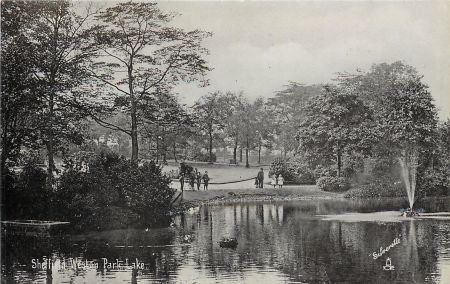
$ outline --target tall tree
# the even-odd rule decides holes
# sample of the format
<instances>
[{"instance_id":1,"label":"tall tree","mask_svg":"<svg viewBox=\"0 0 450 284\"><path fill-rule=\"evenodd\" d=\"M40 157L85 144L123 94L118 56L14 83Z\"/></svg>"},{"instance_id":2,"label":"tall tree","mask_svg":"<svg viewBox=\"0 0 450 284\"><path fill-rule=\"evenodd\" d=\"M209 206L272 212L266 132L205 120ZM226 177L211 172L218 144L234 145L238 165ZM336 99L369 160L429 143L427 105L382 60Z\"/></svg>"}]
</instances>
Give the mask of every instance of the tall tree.
<instances>
[{"instance_id":1,"label":"tall tree","mask_svg":"<svg viewBox=\"0 0 450 284\"><path fill-rule=\"evenodd\" d=\"M273 134L277 131L274 128L274 122L270 116L267 105L263 98L257 98L253 104L253 111L255 112L254 116L255 122L255 143L258 150L258 163L261 164L261 152L263 147L268 148L272 148L272 142L274 138Z\"/></svg>"},{"instance_id":2,"label":"tall tree","mask_svg":"<svg viewBox=\"0 0 450 284\"><path fill-rule=\"evenodd\" d=\"M32 93L26 94L31 97L35 107L35 122L33 130L36 137L46 146L48 161L48 185L53 184L53 174L55 170L54 157L57 149L63 140L75 142L80 142L81 138L79 124L86 115L80 108L79 101L93 94L84 92L81 86L86 83L87 73L83 72L84 66L95 54L95 50L88 39L89 30L87 26L88 18L93 15L89 5L83 15L77 14L71 10L71 2L62 0L45 2L35 2L31 4L33 9L23 27L23 43L27 45L28 52L18 55L23 64L31 66L31 76L29 83L33 83Z\"/></svg>"},{"instance_id":3,"label":"tall tree","mask_svg":"<svg viewBox=\"0 0 450 284\"><path fill-rule=\"evenodd\" d=\"M370 148L370 143L372 120L370 110L355 93L343 88L338 88L331 86L327 86L323 95L314 98L305 107L305 116L303 121L298 129L297 138L301 148L312 151L324 160L336 159L337 176L340 176L342 167L342 157L344 153L361 152L367 152Z\"/></svg>"},{"instance_id":4,"label":"tall tree","mask_svg":"<svg viewBox=\"0 0 450 284\"><path fill-rule=\"evenodd\" d=\"M173 150L175 161L176 159L176 155L177 143L181 143L186 134L190 131L193 124L191 117L187 113L183 106L178 103L176 97L170 94L159 94L158 96L152 97L146 97L144 102L141 105L142 116L143 122L142 127L146 137L156 145L156 159L158 162L161 155L165 163L169 147Z\"/></svg>"},{"instance_id":5,"label":"tall tree","mask_svg":"<svg viewBox=\"0 0 450 284\"><path fill-rule=\"evenodd\" d=\"M208 150L211 164L213 161L213 145L215 136L219 134L224 129L226 120L231 114L232 109L230 103L232 101L231 97L232 97L231 93L224 94L220 92L214 92L203 96L194 104L193 109L196 118L196 122L199 128L207 138L208 142Z\"/></svg>"},{"instance_id":6,"label":"tall tree","mask_svg":"<svg viewBox=\"0 0 450 284\"><path fill-rule=\"evenodd\" d=\"M289 82L284 88L283 90L276 92L275 96L269 99L267 103L269 113L273 120L273 126L275 129L275 134L274 139L278 148L286 154L288 152L295 151L298 147L298 143L295 138L297 130L296 127L302 122L304 114L303 107L307 104L308 100L321 94L323 87L322 85L305 85L294 82Z\"/></svg>"},{"instance_id":7,"label":"tall tree","mask_svg":"<svg viewBox=\"0 0 450 284\"><path fill-rule=\"evenodd\" d=\"M114 92L115 108L128 114L131 122L130 128L126 129L107 123L99 117L94 117L98 122L106 127L124 132L131 136L132 146L131 160L138 161L138 126L141 116L140 105L145 101L145 97L169 92L172 87L183 81L186 82L199 81L203 86L208 82L203 78L209 69L203 57L208 51L200 45L202 40L211 34L197 30L187 32L177 28L170 27L169 24L175 15L161 11L155 3L131 2L121 3L100 13L97 18L100 25L97 31L96 39L104 60L96 64L91 74L99 80L100 85L107 86Z\"/></svg>"},{"instance_id":8,"label":"tall tree","mask_svg":"<svg viewBox=\"0 0 450 284\"><path fill-rule=\"evenodd\" d=\"M245 107L246 101L242 93L236 94L228 92L228 102L227 106L229 110L228 114L225 118L225 123L224 132L225 138L232 147L233 149L233 162L236 163L237 161L237 149L240 144L240 135L242 130L243 124L243 119L245 112Z\"/></svg>"},{"instance_id":9,"label":"tall tree","mask_svg":"<svg viewBox=\"0 0 450 284\"><path fill-rule=\"evenodd\" d=\"M36 82L33 77L33 66L25 59L32 56L33 52L30 46L30 40L27 36L28 23L31 22L33 13L35 10L35 3L31 2L17 1L3 1L1 7L1 29L2 33L1 56L2 60L1 85L1 160L2 180L6 176L7 162L14 162L18 157L22 146L38 146L34 129L36 121L34 114L40 109L40 102L34 92Z\"/></svg>"}]
</instances>

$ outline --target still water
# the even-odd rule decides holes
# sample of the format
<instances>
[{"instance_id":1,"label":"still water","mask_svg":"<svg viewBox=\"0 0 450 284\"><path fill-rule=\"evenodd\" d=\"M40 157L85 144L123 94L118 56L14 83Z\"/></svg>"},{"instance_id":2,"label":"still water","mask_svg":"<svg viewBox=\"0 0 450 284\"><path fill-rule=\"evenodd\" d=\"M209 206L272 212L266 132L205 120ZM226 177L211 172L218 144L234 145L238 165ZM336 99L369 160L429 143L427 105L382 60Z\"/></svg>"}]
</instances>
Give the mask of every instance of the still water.
<instances>
[{"instance_id":1,"label":"still water","mask_svg":"<svg viewBox=\"0 0 450 284\"><path fill-rule=\"evenodd\" d=\"M411 220L400 222L347 222L323 220L316 215L339 214L349 212L371 212L391 210L407 207L407 203L402 200L376 201L319 200L315 201L234 203L222 205L201 206L175 218L171 227L145 230L135 229L98 232L80 235L64 235L48 237L18 236L2 238L2 281L54 283L152 283L156 282L193 283L243 282L250 283L406 283L450 283L450 222L443 220ZM424 208L428 212L450 212L450 199L427 200L415 206ZM219 247L219 240L224 237L236 237L239 245L234 249ZM45 266L48 257L52 259L53 269L48 273Z\"/></svg>"}]
</instances>

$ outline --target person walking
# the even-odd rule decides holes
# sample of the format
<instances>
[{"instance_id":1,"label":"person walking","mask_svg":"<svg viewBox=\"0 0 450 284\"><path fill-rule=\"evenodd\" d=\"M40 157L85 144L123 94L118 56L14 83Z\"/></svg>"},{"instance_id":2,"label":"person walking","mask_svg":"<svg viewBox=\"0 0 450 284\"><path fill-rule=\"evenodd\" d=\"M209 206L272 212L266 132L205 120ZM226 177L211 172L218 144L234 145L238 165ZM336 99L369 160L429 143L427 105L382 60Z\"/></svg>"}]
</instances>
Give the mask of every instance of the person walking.
<instances>
[{"instance_id":1,"label":"person walking","mask_svg":"<svg viewBox=\"0 0 450 284\"><path fill-rule=\"evenodd\" d=\"M202 178L203 180L204 186L204 190L207 190L208 188L208 184L210 179L208 175L208 173L206 170L205 173Z\"/></svg>"},{"instance_id":2,"label":"person walking","mask_svg":"<svg viewBox=\"0 0 450 284\"><path fill-rule=\"evenodd\" d=\"M277 180L279 188L282 188L284 183L284 179L282 175L281 174L278 176L278 180Z\"/></svg>"},{"instance_id":3,"label":"person walking","mask_svg":"<svg viewBox=\"0 0 450 284\"><path fill-rule=\"evenodd\" d=\"M200 172L197 172L196 176L197 186L197 190L200 190L201 181L202 177Z\"/></svg>"},{"instance_id":4,"label":"person walking","mask_svg":"<svg viewBox=\"0 0 450 284\"><path fill-rule=\"evenodd\" d=\"M260 168L260 170L257 175L257 176L259 183L259 188L263 188L264 177L264 173L263 168Z\"/></svg>"}]
</instances>

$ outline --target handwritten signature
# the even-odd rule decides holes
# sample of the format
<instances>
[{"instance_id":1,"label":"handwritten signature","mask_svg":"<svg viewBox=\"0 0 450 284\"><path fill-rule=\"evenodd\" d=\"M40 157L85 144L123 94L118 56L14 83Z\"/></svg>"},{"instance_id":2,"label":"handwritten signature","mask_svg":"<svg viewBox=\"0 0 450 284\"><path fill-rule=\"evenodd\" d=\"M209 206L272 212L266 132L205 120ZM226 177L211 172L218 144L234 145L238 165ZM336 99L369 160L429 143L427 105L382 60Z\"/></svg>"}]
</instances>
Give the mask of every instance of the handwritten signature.
<instances>
[{"instance_id":1,"label":"handwritten signature","mask_svg":"<svg viewBox=\"0 0 450 284\"><path fill-rule=\"evenodd\" d=\"M398 237L394 239L392 243L385 248L381 247L380 248L378 252L374 252L371 254L370 254L375 260L382 256L383 255L387 252L392 248L399 244L400 244L400 240Z\"/></svg>"}]
</instances>

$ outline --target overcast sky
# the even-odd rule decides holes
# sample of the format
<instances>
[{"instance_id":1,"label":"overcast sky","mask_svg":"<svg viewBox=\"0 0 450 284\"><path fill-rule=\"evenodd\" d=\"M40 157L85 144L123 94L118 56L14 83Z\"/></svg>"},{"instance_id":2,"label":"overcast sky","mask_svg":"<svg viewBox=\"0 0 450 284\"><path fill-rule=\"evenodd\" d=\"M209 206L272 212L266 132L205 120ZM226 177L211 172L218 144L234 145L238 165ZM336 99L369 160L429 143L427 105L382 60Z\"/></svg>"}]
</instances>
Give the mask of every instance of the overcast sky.
<instances>
[{"instance_id":1,"label":"overcast sky","mask_svg":"<svg viewBox=\"0 0 450 284\"><path fill-rule=\"evenodd\" d=\"M206 88L199 88L194 84L181 86L176 89L183 103L190 105L202 95L215 90L243 91L250 99L258 96L271 97L289 81L310 84L328 82L340 71L354 71L357 67L367 71L372 64L385 62L390 63L400 60L415 67L428 85L438 107L442 119L450 118L450 1L416 2L373 2L302 2L164 2L159 4L164 11L175 11L182 14L173 20L173 25L190 30L196 28L213 32L213 36L205 41L205 45L211 51L207 61L214 70L209 73L210 86Z\"/></svg>"}]
</instances>

